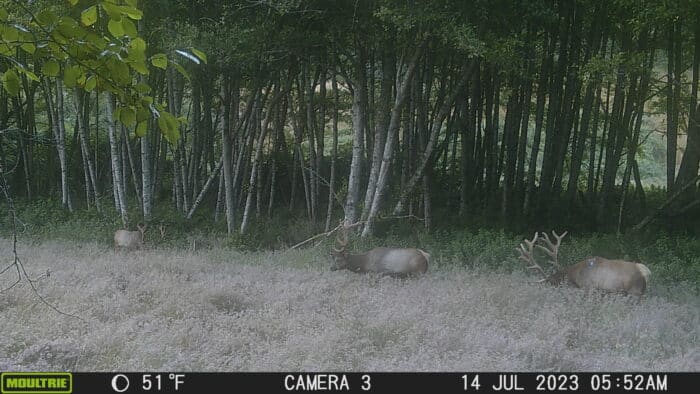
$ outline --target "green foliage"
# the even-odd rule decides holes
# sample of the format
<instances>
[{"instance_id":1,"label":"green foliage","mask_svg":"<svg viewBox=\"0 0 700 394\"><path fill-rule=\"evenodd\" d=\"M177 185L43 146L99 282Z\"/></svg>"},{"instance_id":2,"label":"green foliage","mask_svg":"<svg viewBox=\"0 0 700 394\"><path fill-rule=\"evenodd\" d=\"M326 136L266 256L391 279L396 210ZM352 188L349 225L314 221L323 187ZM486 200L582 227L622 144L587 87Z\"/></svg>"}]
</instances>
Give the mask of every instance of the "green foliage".
<instances>
[{"instance_id":1,"label":"green foliage","mask_svg":"<svg viewBox=\"0 0 700 394\"><path fill-rule=\"evenodd\" d=\"M503 272L522 272L526 269L517 258L515 247L526 237L531 238L531 234L517 234L498 230L476 229L448 230L429 232L424 230L421 223L402 220L384 225L380 236L363 238L351 235L349 248L354 253L361 253L377 246L421 248L431 254L432 270L455 267ZM577 232L571 233L565 238L560 251L560 261L564 264L571 264L593 255L642 262L652 270L652 282L660 284L686 282L700 292L700 240L693 237L661 235L655 230L635 236L617 236L613 234L588 234ZM161 207L154 213L146 234L146 243L155 246L190 250L195 242L199 249L215 245L223 245L238 250L256 251L267 250L284 250L323 231L322 224L314 224L303 218L283 217L261 220L244 235L226 235L224 221L212 226L210 217L200 214L188 221L170 210ZM61 207L60 201L49 199L30 203L18 203L17 213L22 222L20 237L34 239L60 239L103 242L111 246L114 230L122 227L117 215L100 216L93 210L79 210L72 214ZM306 244L301 249L312 249L326 257L336 237L331 235ZM0 236L10 236L9 215L5 214L0 219ZM135 207L130 217L138 217L138 211ZM165 231L163 236L158 230L161 225ZM8 212L1 204L1 212ZM129 229L136 228L134 222Z\"/></svg>"},{"instance_id":2,"label":"green foliage","mask_svg":"<svg viewBox=\"0 0 700 394\"><path fill-rule=\"evenodd\" d=\"M128 127L136 125L136 114L150 114L158 119L159 128L169 142L173 143L178 139L183 120L172 115L148 93L152 90L140 77L150 74L149 63L159 69L166 69L169 63L167 54L155 53L148 57L148 44L140 37L135 23L143 18L143 12L136 7L137 2L133 0L109 0L84 2L70 1L64 9L45 7L34 13L30 6L17 2L12 2L19 7L19 16L9 15L6 9L0 7L0 56L8 61L8 67L2 74L3 87L12 97L21 94L20 76L25 76L29 81L39 82L40 78L61 78L67 87L89 91L109 92L117 98L116 120ZM197 64L208 61L206 55L195 47L188 50L178 50L174 53ZM145 133L146 127L139 123L136 134L142 137ZM173 63L175 70L187 74L180 65ZM17 57L18 51L23 51L32 56ZM79 21L69 15L79 13ZM140 121L145 122L142 115Z\"/></svg>"}]
</instances>

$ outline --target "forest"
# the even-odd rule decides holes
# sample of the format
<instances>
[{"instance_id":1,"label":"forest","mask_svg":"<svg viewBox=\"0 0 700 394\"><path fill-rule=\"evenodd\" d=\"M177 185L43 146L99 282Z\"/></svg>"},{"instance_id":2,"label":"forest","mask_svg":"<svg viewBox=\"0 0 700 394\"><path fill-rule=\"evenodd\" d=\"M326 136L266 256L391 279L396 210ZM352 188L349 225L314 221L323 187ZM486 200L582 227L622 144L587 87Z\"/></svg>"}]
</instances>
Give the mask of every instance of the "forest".
<instances>
[{"instance_id":1,"label":"forest","mask_svg":"<svg viewBox=\"0 0 700 394\"><path fill-rule=\"evenodd\" d=\"M700 119L700 0L563 0L228 0L0 0L0 288L0 310L10 316L0 327L24 338L25 348L10 338L0 338L0 369L112 369L116 368L236 370L324 369L453 370L569 370L632 369L697 370L700 353L696 340L700 329ZM646 263L653 279L646 302L533 285L515 250L525 237L552 229L569 234L562 247L562 258L570 262L594 255ZM429 253L428 277L414 281L328 272L338 229L350 232L350 248L357 251L376 246L420 247ZM138 230L145 249L130 255L114 249L115 230ZM435 337L417 319L418 313L445 320L449 328ZM36 297L61 328L22 311L36 307ZM536 332L514 339L509 332L528 329L554 337L555 356ZM432 299L415 310L412 289ZM506 358L493 357L514 343L521 347ZM159 356L151 343L166 343L174 348ZM328 304L347 303L354 320ZM621 354L615 347L615 331L629 347ZM192 298L207 306L202 309L175 301ZM271 323L269 317L290 312L286 323ZM323 353L337 345L346 350L342 356ZM580 327L579 316L590 316L596 324ZM337 333L341 324L352 326L349 338ZM423 358L406 351L431 347ZM218 332L208 339L194 328ZM81 289L75 301L67 293L73 287ZM662 344L656 349L642 345L652 339ZM464 306L465 299L476 299L485 304ZM87 345L75 338L77 331L87 335ZM548 313L549 319L532 321L537 313ZM501 281L510 288L503 294L496 291ZM380 310L378 322L365 308ZM231 326L241 335L219 333ZM497 325L502 341L489 334ZM312 337L320 348L308 350Z\"/></svg>"}]
</instances>

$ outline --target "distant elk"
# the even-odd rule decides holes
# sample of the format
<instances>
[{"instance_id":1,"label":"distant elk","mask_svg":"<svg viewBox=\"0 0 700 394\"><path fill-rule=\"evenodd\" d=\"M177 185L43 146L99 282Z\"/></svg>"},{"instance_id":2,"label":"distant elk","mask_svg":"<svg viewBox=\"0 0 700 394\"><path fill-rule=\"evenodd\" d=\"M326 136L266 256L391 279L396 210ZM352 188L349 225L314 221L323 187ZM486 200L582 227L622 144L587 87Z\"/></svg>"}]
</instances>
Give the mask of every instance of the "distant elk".
<instances>
[{"instance_id":1,"label":"distant elk","mask_svg":"<svg viewBox=\"0 0 700 394\"><path fill-rule=\"evenodd\" d=\"M335 270L346 269L351 271L360 273L373 272L395 277L406 277L427 273L430 254L422 250L413 248L394 248L380 247L372 249L366 253L362 254L349 254L347 249L348 243L347 231L341 231L340 234L336 239L336 246L332 248L331 254L334 260L331 270Z\"/></svg>"},{"instance_id":2,"label":"distant elk","mask_svg":"<svg viewBox=\"0 0 700 394\"><path fill-rule=\"evenodd\" d=\"M641 296L645 291L649 283L650 271L644 264L620 260L612 260L597 256L591 257L565 268L558 263L558 250L562 239L568 232L558 235L553 230L552 234L557 242L551 242L549 236L543 232L543 239L536 232L532 240L525 239L516 249L519 253L519 258L528 264L528 268L539 272L545 278L539 281L557 285L564 282L570 285L581 288L590 288ZM557 270L552 274L548 275L542 267L535 262L533 247L541 249L551 258L550 262ZM544 246L537 244L539 238L546 244Z\"/></svg>"},{"instance_id":3,"label":"distant elk","mask_svg":"<svg viewBox=\"0 0 700 394\"><path fill-rule=\"evenodd\" d=\"M137 224L138 231L118 230L114 233L114 242L115 248L134 249L139 249L143 247L144 243L144 234L146 230L146 225L142 226Z\"/></svg>"}]
</instances>

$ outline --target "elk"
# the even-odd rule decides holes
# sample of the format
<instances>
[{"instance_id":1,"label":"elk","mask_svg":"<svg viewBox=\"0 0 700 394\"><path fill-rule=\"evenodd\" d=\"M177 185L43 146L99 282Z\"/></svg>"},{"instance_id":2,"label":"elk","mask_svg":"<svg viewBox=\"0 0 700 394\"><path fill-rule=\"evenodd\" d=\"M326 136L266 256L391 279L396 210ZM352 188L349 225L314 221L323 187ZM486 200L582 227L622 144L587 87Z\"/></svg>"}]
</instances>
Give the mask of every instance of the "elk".
<instances>
[{"instance_id":1,"label":"elk","mask_svg":"<svg viewBox=\"0 0 700 394\"><path fill-rule=\"evenodd\" d=\"M644 293L648 285L651 272L644 264L620 260L612 260L597 256L590 257L565 268L560 265L558 259L558 251L562 239L567 233L566 231L560 235L553 231L555 242L552 242L547 234L542 232L543 238L536 232L532 240L525 239L516 249L519 253L519 259L528 264L527 268L537 271L544 277L538 282L546 282L553 285L559 285L563 282L576 287L598 289L611 292L620 292L640 296ZM556 270L553 274L548 275L542 267L535 260L533 247L541 249L551 258L550 262ZM539 238L546 244L544 245L537 244Z\"/></svg>"},{"instance_id":2,"label":"elk","mask_svg":"<svg viewBox=\"0 0 700 394\"><path fill-rule=\"evenodd\" d=\"M146 229L146 225L142 226L137 224L138 231L118 230L115 232L114 237L115 248L135 249L139 249L143 247L144 241L144 233Z\"/></svg>"},{"instance_id":3,"label":"elk","mask_svg":"<svg viewBox=\"0 0 700 394\"><path fill-rule=\"evenodd\" d=\"M413 248L394 248L380 247L372 249L366 253L362 254L349 254L347 249L348 243L347 231L341 231L340 235L336 239L337 245L332 248L331 254L334 260L331 270L335 270L346 269L351 271L360 273L373 272L395 277L405 277L427 273L430 254L422 250Z\"/></svg>"}]
</instances>

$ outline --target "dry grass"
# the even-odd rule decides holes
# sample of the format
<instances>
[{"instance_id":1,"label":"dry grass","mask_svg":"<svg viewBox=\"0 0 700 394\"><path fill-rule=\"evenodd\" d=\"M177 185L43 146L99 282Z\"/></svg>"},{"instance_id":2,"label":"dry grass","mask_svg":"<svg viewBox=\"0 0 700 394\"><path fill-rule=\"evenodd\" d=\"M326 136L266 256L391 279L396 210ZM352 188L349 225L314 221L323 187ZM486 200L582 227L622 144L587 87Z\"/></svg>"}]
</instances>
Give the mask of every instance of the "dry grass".
<instances>
[{"instance_id":1,"label":"dry grass","mask_svg":"<svg viewBox=\"0 0 700 394\"><path fill-rule=\"evenodd\" d=\"M534 284L520 272L508 274L460 269L434 269L425 277L414 281L327 271L328 260L321 250L240 254L228 249L214 249L195 253L158 250L115 252L103 245L48 242L21 248L29 272L35 276L50 268L52 275L39 283L40 292L61 309L85 318L85 322L59 315L43 305L25 284L0 295L0 370L60 370L85 371L145 370L224 371L334 370L403 371L561 370L566 371L635 370L700 371L700 302L697 294L684 287L656 287L640 302L631 297L591 294L574 289L542 287ZM9 258L9 242L0 239L0 257L5 264ZM4 274L0 285L5 286L14 279Z\"/></svg>"}]
</instances>

